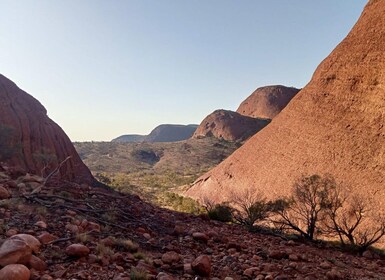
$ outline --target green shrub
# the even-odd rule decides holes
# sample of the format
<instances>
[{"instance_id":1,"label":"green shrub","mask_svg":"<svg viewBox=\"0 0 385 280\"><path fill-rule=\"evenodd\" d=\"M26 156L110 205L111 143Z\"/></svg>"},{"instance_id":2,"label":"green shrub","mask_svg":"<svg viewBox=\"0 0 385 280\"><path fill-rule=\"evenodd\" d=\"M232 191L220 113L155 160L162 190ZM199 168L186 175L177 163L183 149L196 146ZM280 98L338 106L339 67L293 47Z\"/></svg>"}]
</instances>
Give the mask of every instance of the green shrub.
<instances>
[{"instance_id":1,"label":"green shrub","mask_svg":"<svg viewBox=\"0 0 385 280\"><path fill-rule=\"evenodd\" d=\"M130 273L130 276L131 280L145 280L149 279L147 272L143 270L138 270L140 269L133 268Z\"/></svg>"},{"instance_id":2,"label":"green shrub","mask_svg":"<svg viewBox=\"0 0 385 280\"><path fill-rule=\"evenodd\" d=\"M138 251L139 247L139 245L128 239L126 239L118 238L114 240L114 245L118 250L127 251L132 252L130 253L135 253Z\"/></svg>"},{"instance_id":3,"label":"green shrub","mask_svg":"<svg viewBox=\"0 0 385 280\"><path fill-rule=\"evenodd\" d=\"M233 210L230 206L223 204L217 204L212 208L207 211L207 213L210 219L217 220L223 222L231 222L232 220Z\"/></svg>"}]
</instances>

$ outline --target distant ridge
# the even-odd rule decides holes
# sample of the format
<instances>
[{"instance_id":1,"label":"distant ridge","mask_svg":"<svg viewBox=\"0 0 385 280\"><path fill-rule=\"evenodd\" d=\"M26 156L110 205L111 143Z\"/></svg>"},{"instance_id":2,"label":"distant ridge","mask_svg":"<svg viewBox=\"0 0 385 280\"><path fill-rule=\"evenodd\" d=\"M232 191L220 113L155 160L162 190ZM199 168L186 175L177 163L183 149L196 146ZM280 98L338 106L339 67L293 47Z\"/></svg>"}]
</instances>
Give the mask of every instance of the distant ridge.
<instances>
[{"instance_id":1,"label":"distant ridge","mask_svg":"<svg viewBox=\"0 0 385 280\"><path fill-rule=\"evenodd\" d=\"M111 141L112 142L128 142L132 143L133 142L135 143L140 142L144 142L146 136L145 135L131 134L126 134L128 135L123 135L116 138Z\"/></svg>"},{"instance_id":2,"label":"distant ridge","mask_svg":"<svg viewBox=\"0 0 385 280\"><path fill-rule=\"evenodd\" d=\"M134 134L124 135L118 137L112 140L112 142L173 142L185 140L190 138L194 133L198 126L194 124L185 125L173 124L162 124L153 129L149 135L138 135Z\"/></svg>"}]
</instances>

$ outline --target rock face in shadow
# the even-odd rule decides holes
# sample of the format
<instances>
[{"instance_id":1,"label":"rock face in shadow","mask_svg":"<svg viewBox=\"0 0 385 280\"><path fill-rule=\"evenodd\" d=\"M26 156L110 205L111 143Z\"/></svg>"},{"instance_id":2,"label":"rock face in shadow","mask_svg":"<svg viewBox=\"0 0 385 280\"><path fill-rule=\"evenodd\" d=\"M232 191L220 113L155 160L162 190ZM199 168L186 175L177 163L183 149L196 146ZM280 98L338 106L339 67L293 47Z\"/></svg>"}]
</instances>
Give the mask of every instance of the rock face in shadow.
<instances>
[{"instance_id":1,"label":"rock face in shadow","mask_svg":"<svg viewBox=\"0 0 385 280\"><path fill-rule=\"evenodd\" d=\"M213 137L224 140L229 141L240 141L244 140L253 135L259 131L267 125L271 121L268 119L264 119L247 117L235 112L226 110L216 110L205 118L195 132L193 138Z\"/></svg>"},{"instance_id":2,"label":"rock face in shadow","mask_svg":"<svg viewBox=\"0 0 385 280\"><path fill-rule=\"evenodd\" d=\"M255 118L264 118L273 119L276 115L282 111L291 100L299 91L299 89L292 87L287 87L280 85L275 85L273 86L269 86L261 87L257 89L246 99L242 102L236 112L243 115Z\"/></svg>"},{"instance_id":3,"label":"rock face in shadow","mask_svg":"<svg viewBox=\"0 0 385 280\"><path fill-rule=\"evenodd\" d=\"M187 192L189 196L198 198L208 197L216 201L228 200L232 190L251 188L256 191L263 191L267 197L275 197L288 194L294 181L302 175L330 173L338 181L351 187L352 192L366 196L374 195L378 191L384 189L385 177L385 8L385 0L375 0L368 2L359 20L348 35L318 67L309 83L267 127L255 135L221 164L198 179Z\"/></svg>"},{"instance_id":4,"label":"rock face in shadow","mask_svg":"<svg viewBox=\"0 0 385 280\"><path fill-rule=\"evenodd\" d=\"M12 152L4 156L3 160L20 167L24 169L28 172L41 175L43 169L45 176L56 167L67 157L72 156L60 169L60 178L79 183L94 183L95 181L89 170L82 162L70 140L61 128L47 116L47 111L36 99L22 90L14 83L1 74L0 76L0 126L3 133L1 138L7 140L3 142L2 150L0 154L4 154L12 150Z\"/></svg>"}]
</instances>

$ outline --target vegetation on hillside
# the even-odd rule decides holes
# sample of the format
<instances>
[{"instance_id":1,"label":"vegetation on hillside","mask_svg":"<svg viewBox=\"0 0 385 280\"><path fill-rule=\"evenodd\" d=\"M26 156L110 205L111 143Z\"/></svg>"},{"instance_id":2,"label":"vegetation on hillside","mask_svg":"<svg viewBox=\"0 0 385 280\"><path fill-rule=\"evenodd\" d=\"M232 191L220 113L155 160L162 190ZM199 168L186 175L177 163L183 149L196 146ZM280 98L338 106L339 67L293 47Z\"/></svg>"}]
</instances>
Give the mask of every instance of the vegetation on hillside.
<instances>
[{"instance_id":1,"label":"vegetation on hillside","mask_svg":"<svg viewBox=\"0 0 385 280\"><path fill-rule=\"evenodd\" d=\"M101 182L111 186L120 191L139 195L143 199L161 206L185 212L201 213L202 209L194 200L178 195L181 186L190 184L203 174L226 158L240 145L238 144L210 138L192 139L184 141L169 143L127 143L105 142L75 142L75 147L82 159L97 179Z\"/></svg>"},{"instance_id":2,"label":"vegetation on hillside","mask_svg":"<svg viewBox=\"0 0 385 280\"><path fill-rule=\"evenodd\" d=\"M207 199L203 199L204 206L209 217L213 219L227 222L231 221L246 226L250 231L267 226L286 234L295 233L308 240L313 240L317 238L338 239L343 248L355 249L362 253L370 247L380 241L385 235L385 216L376 206L375 195L369 199L354 194L346 187L337 183L333 177L329 175L322 176L318 175L300 177L292 187L292 195L269 202L261 193L254 192L249 189L241 192L234 192L232 200L223 204L215 204Z\"/></svg>"}]
</instances>

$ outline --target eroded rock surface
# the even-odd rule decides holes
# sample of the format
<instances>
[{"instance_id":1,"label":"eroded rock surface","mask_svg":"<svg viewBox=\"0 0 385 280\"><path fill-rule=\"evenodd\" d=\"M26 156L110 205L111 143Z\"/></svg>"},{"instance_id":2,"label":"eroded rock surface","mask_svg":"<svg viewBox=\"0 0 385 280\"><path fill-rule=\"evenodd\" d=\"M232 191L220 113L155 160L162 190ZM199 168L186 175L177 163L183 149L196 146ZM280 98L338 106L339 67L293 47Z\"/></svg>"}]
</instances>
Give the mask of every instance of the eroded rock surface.
<instances>
[{"instance_id":1,"label":"eroded rock surface","mask_svg":"<svg viewBox=\"0 0 385 280\"><path fill-rule=\"evenodd\" d=\"M267 125L271 121L268 119L264 119L247 117L235 112L226 110L216 110L205 118L201 123L195 132L193 138L209 137L213 137L225 140L230 141L244 140L253 135L259 131Z\"/></svg>"},{"instance_id":2,"label":"eroded rock surface","mask_svg":"<svg viewBox=\"0 0 385 280\"><path fill-rule=\"evenodd\" d=\"M337 181L351 187L352 191L367 197L371 196L379 190L383 190L385 169L385 126L385 0L369 1L357 23L348 35L318 67L309 83L268 126L253 137L221 164L198 179L186 193L195 198L208 197L215 201L228 200L232 190L250 188L261 191L271 198L288 194L295 180L303 175L330 173ZM378 205L385 203L384 196L378 192L376 196L383 199Z\"/></svg>"},{"instance_id":3,"label":"eroded rock surface","mask_svg":"<svg viewBox=\"0 0 385 280\"><path fill-rule=\"evenodd\" d=\"M255 118L265 118L272 119L282 111L291 100L299 91L299 89L292 87L288 87L280 85L276 85L274 86L269 86L261 87L257 89L246 99L242 102L236 112L237 112L243 115Z\"/></svg>"},{"instance_id":4,"label":"eroded rock surface","mask_svg":"<svg viewBox=\"0 0 385 280\"><path fill-rule=\"evenodd\" d=\"M22 90L15 83L0 74L0 126L4 128L10 139L8 147L2 149L2 154L14 149L13 152L7 155L8 160L12 165L16 165L24 169L28 172L41 175L42 170L48 165L48 168L45 169L46 173L53 170L62 161L69 156L71 157L60 169L60 176L64 179L82 183L93 183L94 180L89 170L82 162L70 140L61 128L47 116L47 111L36 99Z\"/></svg>"}]
</instances>

